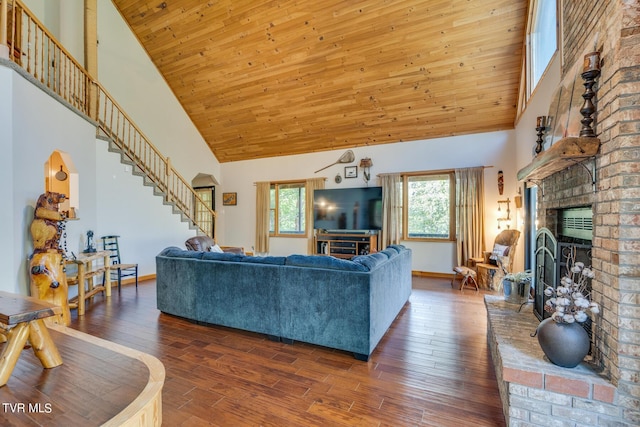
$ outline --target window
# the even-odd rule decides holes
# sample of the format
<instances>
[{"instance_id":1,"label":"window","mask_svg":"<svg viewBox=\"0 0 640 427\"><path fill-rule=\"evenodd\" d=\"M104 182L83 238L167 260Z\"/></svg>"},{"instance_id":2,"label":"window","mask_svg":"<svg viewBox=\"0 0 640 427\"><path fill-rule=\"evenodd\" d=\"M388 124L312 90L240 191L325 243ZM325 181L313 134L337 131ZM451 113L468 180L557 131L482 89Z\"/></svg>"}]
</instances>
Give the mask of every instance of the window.
<instances>
[{"instance_id":1,"label":"window","mask_svg":"<svg viewBox=\"0 0 640 427\"><path fill-rule=\"evenodd\" d=\"M529 0L530 13L528 18L527 31L526 58L523 62L522 76L521 81L518 106L520 112L523 111L530 97L545 71L558 47L557 37L558 35L557 25L558 27L557 0Z\"/></svg>"},{"instance_id":2,"label":"window","mask_svg":"<svg viewBox=\"0 0 640 427\"><path fill-rule=\"evenodd\" d=\"M442 173L407 175L403 177L403 223L403 239L453 240L455 236L455 184L453 172Z\"/></svg>"},{"instance_id":3,"label":"window","mask_svg":"<svg viewBox=\"0 0 640 427\"><path fill-rule=\"evenodd\" d=\"M551 59L557 48L557 4L556 0L532 0L533 13L530 17L529 32L528 56L529 64L528 68L529 82L529 95L532 93L542 76Z\"/></svg>"},{"instance_id":4,"label":"window","mask_svg":"<svg viewBox=\"0 0 640 427\"><path fill-rule=\"evenodd\" d=\"M305 215L305 182L297 182L293 183L272 183L270 190L270 236L290 236L295 235L304 236L306 232Z\"/></svg>"},{"instance_id":5,"label":"window","mask_svg":"<svg viewBox=\"0 0 640 427\"><path fill-rule=\"evenodd\" d=\"M530 55L531 93L539 81L557 48L557 6L555 0L536 0L534 6L534 10L532 18L530 36Z\"/></svg>"}]
</instances>

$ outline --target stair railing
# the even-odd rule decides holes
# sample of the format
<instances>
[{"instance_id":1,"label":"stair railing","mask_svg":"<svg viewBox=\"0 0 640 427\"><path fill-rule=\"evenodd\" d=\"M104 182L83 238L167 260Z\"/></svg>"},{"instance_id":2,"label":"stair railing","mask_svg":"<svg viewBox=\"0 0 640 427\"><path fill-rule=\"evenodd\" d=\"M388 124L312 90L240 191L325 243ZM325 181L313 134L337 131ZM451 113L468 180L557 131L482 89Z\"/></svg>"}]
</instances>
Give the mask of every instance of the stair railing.
<instances>
[{"instance_id":1,"label":"stair railing","mask_svg":"<svg viewBox=\"0 0 640 427\"><path fill-rule=\"evenodd\" d=\"M4 33L0 40L8 48L10 59L48 89L85 115L89 115L89 97L88 90L91 83L91 78L81 65L72 57L33 14L19 1L0 0L1 20L0 33Z\"/></svg>"},{"instance_id":2,"label":"stair railing","mask_svg":"<svg viewBox=\"0 0 640 427\"><path fill-rule=\"evenodd\" d=\"M206 204L181 175L171 166L170 159L163 156L129 117L119 105L106 91L100 84L96 82L98 101L97 118L98 126L118 147L123 154L142 172L155 184L157 188L165 194L167 202L175 204L194 224L198 223L195 206L206 206ZM202 226L200 231L207 233L209 227ZM213 219L216 213L207 207Z\"/></svg>"},{"instance_id":3,"label":"stair railing","mask_svg":"<svg viewBox=\"0 0 640 427\"><path fill-rule=\"evenodd\" d=\"M92 79L88 73L19 0L0 0L0 44L8 47L10 59L48 89L81 113L97 122L100 130L112 140L129 160L137 171L143 173L164 195L166 201L179 209L185 217L203 233L212 236L211 221L199 222L196 206L202 211L208 212L215 219L215 213L172 166L168 157L164 157L101 85Z\"/></svg>"}]
</instances>

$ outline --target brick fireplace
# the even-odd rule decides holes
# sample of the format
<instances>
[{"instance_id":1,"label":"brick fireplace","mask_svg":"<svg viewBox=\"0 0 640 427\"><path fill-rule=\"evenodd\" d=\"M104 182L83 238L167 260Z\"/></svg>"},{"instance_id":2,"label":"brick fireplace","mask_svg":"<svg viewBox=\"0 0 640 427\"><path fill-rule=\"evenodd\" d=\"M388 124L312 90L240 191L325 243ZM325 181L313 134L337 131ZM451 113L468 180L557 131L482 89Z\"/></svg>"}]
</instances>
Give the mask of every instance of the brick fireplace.
<instances>
[{"instance_id":1,"label":"brick fireplace","mask_svg":"<svg viewBox=\"0 0 640 427\"><path fill-rule=\"evenodd\" d=\"M592 299L600 304L601 312L592 323L594 342L590 364L571 369L559 368L544 361L536 342L532 343L527 333L538 323L533 313L520 313L498 301L487 299L489 341L508 422L511 426L553 425L640 426L640 0L606 0L596 2L576 1L561 1L563 83L574 77L568 73L589 52L596 50L602 54L602 73L597 82L595 130L601 144L595 156L577 164L573 164L536 182L540 190L537 207L539 226L555 229L559 212L566 208L590 206L593 214L591 261L596 277L592 283Z\"/></svg>"}]
</instances>

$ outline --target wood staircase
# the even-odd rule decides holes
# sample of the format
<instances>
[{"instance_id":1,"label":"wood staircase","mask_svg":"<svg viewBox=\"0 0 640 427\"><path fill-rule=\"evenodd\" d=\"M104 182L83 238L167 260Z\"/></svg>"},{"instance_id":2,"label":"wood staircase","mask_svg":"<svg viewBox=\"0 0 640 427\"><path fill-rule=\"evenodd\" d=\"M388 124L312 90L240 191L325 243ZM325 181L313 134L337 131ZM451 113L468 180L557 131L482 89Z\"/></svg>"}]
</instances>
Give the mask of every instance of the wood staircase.
<instances>
[{"instance_id":1,"label":"wood staircase","mask_svg":"<svg viewBox=\"0 0 640 427\"><path fill-rule=\"evenodd\" d=\"M143 177L143 185L153 187L154 194L163 197L163 203L172 207L173 212L200 234L212 235L211 225L216 214L182 176L172 166L169 158L163 156L105 89L91 77L88 73L19 0L0 0L0 43L8 48L10 61L17 64L19 72L26 74L53 97L97 124L96 137L107 141L109 151L120 155L121 163L132 166L132 174Z\"/></svg>"}]
</instances>

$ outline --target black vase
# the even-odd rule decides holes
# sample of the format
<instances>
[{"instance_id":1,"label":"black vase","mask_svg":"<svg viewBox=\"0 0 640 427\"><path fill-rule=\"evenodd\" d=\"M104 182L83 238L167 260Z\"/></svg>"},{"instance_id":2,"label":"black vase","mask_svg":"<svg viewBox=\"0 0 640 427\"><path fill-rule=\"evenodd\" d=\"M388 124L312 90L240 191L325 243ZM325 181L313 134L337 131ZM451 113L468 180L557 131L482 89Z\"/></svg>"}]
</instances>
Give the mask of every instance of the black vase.
<instances>
[{"instance_id":1,"label":"black vase","mask_svg":"<svg viewBox=\"0 0 640 427\"><path fill-rule=\"evenodd\" d=\"M572 368L578 365L588 353L590 348L590 340L588 335L584 328L578 323L557 323L549 317L541 322L537 329L537 335L539 343L543 351L549 360L556 365L563 367Z\"/></svg>"}]
</instances>

